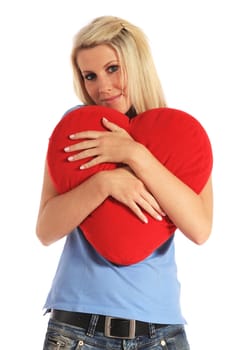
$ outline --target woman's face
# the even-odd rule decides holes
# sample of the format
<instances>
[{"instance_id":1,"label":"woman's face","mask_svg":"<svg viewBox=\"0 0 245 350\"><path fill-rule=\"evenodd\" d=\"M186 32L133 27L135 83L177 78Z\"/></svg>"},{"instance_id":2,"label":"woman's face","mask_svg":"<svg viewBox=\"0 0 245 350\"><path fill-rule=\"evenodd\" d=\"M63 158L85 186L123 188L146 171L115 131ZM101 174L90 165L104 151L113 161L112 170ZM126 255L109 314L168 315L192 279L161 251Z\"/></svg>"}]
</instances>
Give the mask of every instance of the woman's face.
<instances>
[{"instance_id":1,"label":"woman's face","mask_svg":"<svg viewBox=\"0 0 245 350\"><path fill-rule=\"evenodd\" d=\"M90 97L96 105L101 105L115 109L125 114L129 109L131 105L127 90L127 78L124 73L117 54L114 49L107 45L99 45L93 48L81 49L77 55L77 62L83 78L86 90Z\"/></svg>"}]
</instances>

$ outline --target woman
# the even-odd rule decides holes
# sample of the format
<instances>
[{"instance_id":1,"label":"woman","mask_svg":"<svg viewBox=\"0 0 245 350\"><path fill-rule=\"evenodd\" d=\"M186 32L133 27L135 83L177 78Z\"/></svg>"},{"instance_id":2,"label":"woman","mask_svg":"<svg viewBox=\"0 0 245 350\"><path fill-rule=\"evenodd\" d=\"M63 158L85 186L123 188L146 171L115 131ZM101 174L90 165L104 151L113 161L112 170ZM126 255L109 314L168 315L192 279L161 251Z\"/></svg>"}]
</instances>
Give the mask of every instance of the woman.
<instances>
[{"instance_id":1,"label":"woman","mask_svg":"<svg viewBox=\"0 0 245 350\"><path fill-rule=\"evenodd\" d=\"M182 315L179 302L180 294L174 255L174 241L173 237L144 260L136 264L127 266L117 266L104 259L90 246L78 228L79 224L110 196L128 207L141 220L147 224L146 212L159 221L166 214L185 236L198 245L204 243L210 235L212 223L212 185L210 176L201 192L197 194L162 165L144 145L137 142L123 129L104 117L103 124L108 131L95 131L79 132L71 137L78 142L65 149L69 162L89 157L93 158L83 165L83 169L105 162L121 163L125 165L112 171L100 171L75 188L63 194L58 194L53 184L46 164L37 227L37 236L43 244L48 245L66 236L66 242L52 286L44 307L51 312L44 349L79 349L88 346L100 349L105 347L118 348L133 346L144 348L189 349L184 328L185 320ZM73 67L75 91L83 104L106 106L125 114L130 118L150 109L167 107L146 38L139 28L120 18L105 16L96 19L80 30L75 37L71 58ZM76 149L75 155L69 155Z\"/></svg>"}]
</instances>

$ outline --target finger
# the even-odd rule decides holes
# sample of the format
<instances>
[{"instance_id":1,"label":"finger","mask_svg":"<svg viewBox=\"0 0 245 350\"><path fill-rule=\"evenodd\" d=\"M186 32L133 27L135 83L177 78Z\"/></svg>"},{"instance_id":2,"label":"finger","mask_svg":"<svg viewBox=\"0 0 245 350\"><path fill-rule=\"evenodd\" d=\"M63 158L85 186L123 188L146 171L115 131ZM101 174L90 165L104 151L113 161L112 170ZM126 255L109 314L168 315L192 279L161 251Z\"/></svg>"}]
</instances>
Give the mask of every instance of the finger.
<instances>
[{"instance_id":1,"label":"finger","mask_svg":"<svg viewBox=\"0 0 245 350\"><path fill-rule=\"evenodd\" d=\"M138 200L137 204L143 209L151 216L155 219L159 221L162 221L162 216L152 207L150 203L144 200L144 198L140 197L142 198Z\"/></svg>"},{"instance_id":2,"label":"finger","mask_svg":"<svg viewBox=\"0 0 245 350\"><path fill-rule=\"evenodd\" d=\"M80 152L76 154L72 155L67 158L69 162L70 161L75 161L84 159L94 157L98 157L98 150L97 148L93 148L91 149L85 150L82 152Z\"/></svg>"},{"instance_id":3,"label":"finger","mask_svg":"<svg viewBox=\"0 0 245 350\"><path fill-rule=\"evenodd\" d=\"M153 209L161 215L164 216L166 216L166 214L162 209L159 204L156 200L150 193L146 191L146 192L142 194L142 196L145 200L145 201L149 203Z\"/></svg>"},{"instance_id":4,"label":"finger","mask_svg":"<svg viewBox=\"0 0 245 350\"><path fill-rule=\"evenodd\" d=\"M128 138L132 139L131 135L123 128L122 128L116 124L107 120L106 118L102 118L103 125L110 131L112 132L116 132L120 133L125 136L130 137Z\"/></svg>"},{"instance_id":5,"label":"finger","mask_svg":"<svg viewBox=\"0 0 245 350\"><path fill-rule=\"evenodd\" d=\"M105 162L102 157L98 157L100 156L93 158L93 159L86 163L81 165L80 168L80 170L84 170L90 168L94 166Z\"/></svg>"},{"instance_id":6,"label":"finger","mask_svg":"<svg viewBox=\"0 0 245 350\"><path fill-rule=\"evenodd\" d=\"M70 146L65 147L64 150L66 152L70 152L82 150L93 148L97 147L98 146L98 142L96 138L95 140L91 140L85 141L78 143L74 144Z\"/></svg>"},{"instance_id":7,"label":"finger","mask_svg":"<svg viewBox=\"0 0 245 350\"><path fill-rule=\"evenodd\" d=\"M125 130L121 128L118 125L114 123L109 121L107 118L103 117L102 120L103 125L108 129L111 131L116 131Z\"/></svg>"},{"instance_id":8,"label":"finger","mask_svg":"<svg viewBox=\"0 0 245 350\"><path fill-rule=\"evenodd\" d=\"M83 131L69 135L69 138L73 140L78 139L95 139L101 137L107 131L105 131L88 130L84 131Z\"/></svg>"},{"instance_id":9,"label":"finger","mask_svg":"<svg viewBox=\"0 0 245 350\"><path fill-rule=\"evenodd\" d=\"M133 202L130 206L129 204L128 206L132 211L142 222L147 223L148 223L148 219L143 213L141 209L137 204Z\"/></svg>"}]
</instances>

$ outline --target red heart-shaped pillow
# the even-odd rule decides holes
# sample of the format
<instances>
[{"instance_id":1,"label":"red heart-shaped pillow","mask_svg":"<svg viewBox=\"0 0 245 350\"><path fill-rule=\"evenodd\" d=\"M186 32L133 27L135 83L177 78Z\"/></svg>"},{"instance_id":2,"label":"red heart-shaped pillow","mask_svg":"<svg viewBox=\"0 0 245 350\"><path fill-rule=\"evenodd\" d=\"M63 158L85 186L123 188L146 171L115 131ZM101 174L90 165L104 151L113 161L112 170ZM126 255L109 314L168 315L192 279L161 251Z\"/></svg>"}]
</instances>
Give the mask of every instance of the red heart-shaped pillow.
<instances>
[{"instance_id":1,"label":"red heart-shaped pillow","mask_svg":"<svg viewBox=\"0 0 245 350\"><path fill-rule=\"evenodd\" d=\"M80 165L88 161L88 159L71 162L67 160L68 155L64 151L64 147L77 142L69 139L69 135L83 130L105 130L101 122L103 116L112 122L127 130L135 140L145 145L161 163L180 179L198 193L202 190L210 174L212 166L212 150L207 134L199 122L187 113L172 108L158 108L147 111L131 119L117 111L106 107L98 106L81 106L67 113L56 126L50 138L47 156L49 171L58 192L63 193L73 188L97 172L104 169L113 170L118 164L108 163L100 164L85 170L80 170ZM112 198L108 198L79 225L85 236L92 246L103 256L111 262L121 265L127 265L137 263L149 255L157 248L170 238L177 228L167 217L159 222L146 213L148 224L144 224L131 210Z\"/></svg>"}]
</instances>

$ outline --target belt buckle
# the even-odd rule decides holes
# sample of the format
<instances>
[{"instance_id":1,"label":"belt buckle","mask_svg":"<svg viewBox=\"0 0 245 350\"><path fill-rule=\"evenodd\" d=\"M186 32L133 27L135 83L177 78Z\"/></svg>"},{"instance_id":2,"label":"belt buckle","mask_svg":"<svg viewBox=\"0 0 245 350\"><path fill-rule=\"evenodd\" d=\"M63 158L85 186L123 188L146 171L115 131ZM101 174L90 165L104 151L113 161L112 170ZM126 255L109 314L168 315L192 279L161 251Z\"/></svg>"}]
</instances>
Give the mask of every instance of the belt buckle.
<instances>
[{"instance_id":1,"label":"belt buckle","mask_svg":"<svg viewBox=\"0 0 245 350\"><path fill-rule=\"evenodd\" d=\"M113 319L117 319L120 320L121 318L106 316L105 317L105 324L104 333L106 337L122 339L133 339L135 338L136 322L135 320L123 319L121 320L127 321L129 322L128 333L128 335L126 336L119 336L111 334L111 322Z\"/></svg>"}]
</instances>

